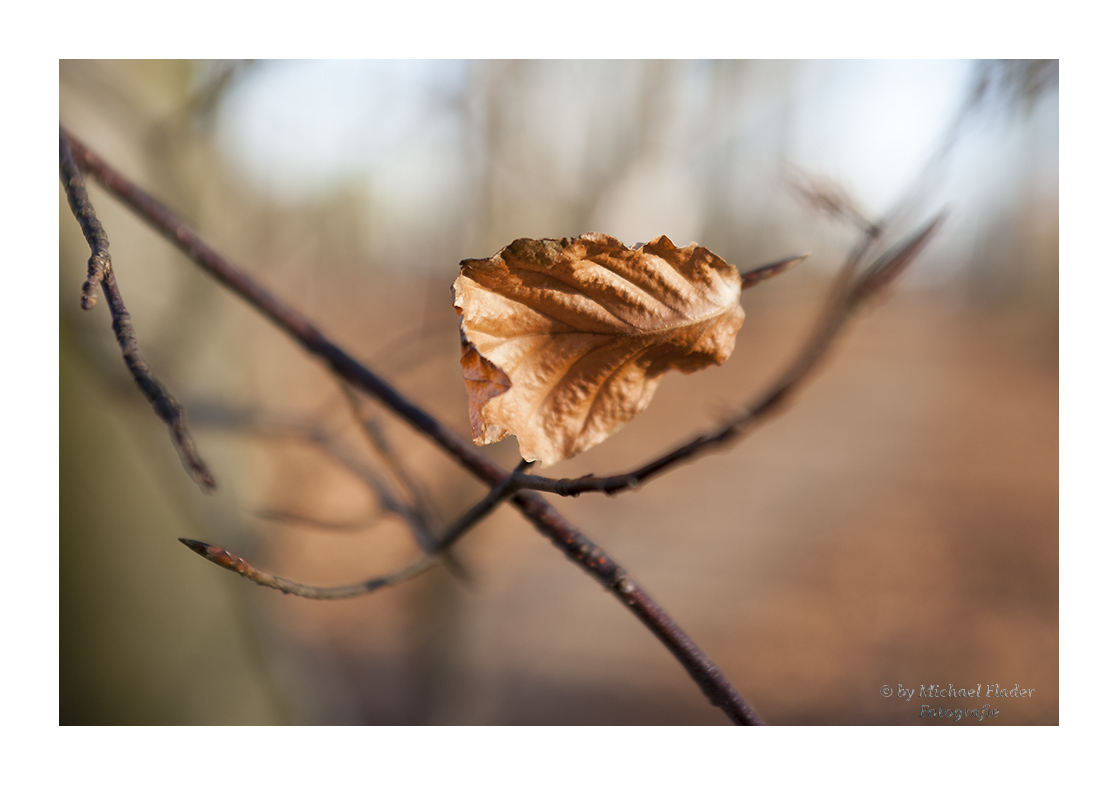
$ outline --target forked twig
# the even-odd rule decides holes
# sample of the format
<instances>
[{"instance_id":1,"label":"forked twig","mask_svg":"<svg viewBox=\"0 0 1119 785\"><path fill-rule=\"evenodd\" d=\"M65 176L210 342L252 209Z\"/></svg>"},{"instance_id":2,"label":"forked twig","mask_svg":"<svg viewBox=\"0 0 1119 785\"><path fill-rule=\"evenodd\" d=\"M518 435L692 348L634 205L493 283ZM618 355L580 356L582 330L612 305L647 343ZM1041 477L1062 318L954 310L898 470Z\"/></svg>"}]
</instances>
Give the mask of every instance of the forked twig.
<instances>
[{"instance_id":1,"label":"forked twig","mask_svg":"<svg viewBox=\"0 0 1119 785\"><path fill-rule=\"evenodd\" d=\"M162 421L168 426L172 440L188 473L207 493L216 489L216 481L197 452L185 421L185 412L167 388L155 378L139 347L131 319L118 287L112 267L108 237L88 197L81 170L74 158L67 136L60 127L59 144L60 176L71 210L78 221L91 250L87 279L83 285L82 308L88 310L95 306L97 285L103 289L112 318L112 327L126 364L136 384L147 398Z\"/></svg>"},{"instance_id":2,"label":"forked twig","mask_svg":"<svg viewBox=\"0 0 1119 785\"><path fill-rule=\"evenodd\" d=\"M376 398L416 429L437 443L462 466L491 486L498 486L513 476L476 449L472 444L413 403L331 341L305 317L218 254L164 206L114 170L80 142L68 136L79 160L102 184L212 276L251 305L311 353L325 361L335 373ZM708 698L737 724L763 724L755 711L732 686L715 663L708 658L658 604L632 580L620 566L567 521L538 494L522 490L511 500L533 526L603 585L644 623L677 659Z\"/></svg>"}]
</instances>

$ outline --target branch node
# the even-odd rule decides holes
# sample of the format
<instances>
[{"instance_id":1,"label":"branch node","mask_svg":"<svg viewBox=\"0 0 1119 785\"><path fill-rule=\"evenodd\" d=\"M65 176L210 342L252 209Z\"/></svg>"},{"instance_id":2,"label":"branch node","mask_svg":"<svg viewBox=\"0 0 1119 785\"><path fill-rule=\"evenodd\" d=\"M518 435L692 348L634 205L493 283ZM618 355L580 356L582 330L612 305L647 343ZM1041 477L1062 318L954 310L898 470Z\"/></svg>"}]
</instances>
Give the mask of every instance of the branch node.
<instances>
[{"instance_id":1,"label":"branch node","mask_svg":"<svg viewBox=\"0 0 1119 785\"><path fill-rule=\"evenodd\" d=\"M89 271L87 280L83 283L81 305L83 310L91 310L96 306L98 299L97 290L111 269L111 257L107 250L103 252L99 251L91 255L88 264Z\"/></svg>"},{"instance_id":2,"label":"branch node","mask_svg":"<svg viewBox=\"0 0 1119 785\"><path fill-rule=\"evenodd\" d=\"M618 577L613 583L612 587L623 599L627 604L632 605L635 601L633 596L636 586L625 571L621 571Z\"/></svg>"}]
</instances>

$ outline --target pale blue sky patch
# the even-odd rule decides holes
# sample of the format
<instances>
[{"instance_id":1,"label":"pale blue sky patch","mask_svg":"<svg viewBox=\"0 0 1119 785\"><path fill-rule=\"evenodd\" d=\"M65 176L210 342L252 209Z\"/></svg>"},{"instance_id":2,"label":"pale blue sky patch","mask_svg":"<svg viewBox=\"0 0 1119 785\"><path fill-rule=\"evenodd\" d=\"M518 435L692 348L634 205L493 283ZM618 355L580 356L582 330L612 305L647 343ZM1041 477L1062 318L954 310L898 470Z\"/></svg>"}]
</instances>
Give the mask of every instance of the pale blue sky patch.
<instances>
[{"instance_id":1,"label":"pale blue sky patch","mask_svg":"<svg viewBox=\"0 0 1119 785\"><path fill-rule=\"evenodd\" d=\"M373 176L405 198L423 195L429 183L438 182L442 161L461 153L446 141L457 134L454 114L438 104L459 89L467 65L458 61L337 61L271 61L260 63L234 85L221 106L218 128L220 142L233 167L251 183L281 200L297 202L312 199L341 182ZM399 171L403 161L419 168L410 174Z\"/></svg>"}]
</instances>

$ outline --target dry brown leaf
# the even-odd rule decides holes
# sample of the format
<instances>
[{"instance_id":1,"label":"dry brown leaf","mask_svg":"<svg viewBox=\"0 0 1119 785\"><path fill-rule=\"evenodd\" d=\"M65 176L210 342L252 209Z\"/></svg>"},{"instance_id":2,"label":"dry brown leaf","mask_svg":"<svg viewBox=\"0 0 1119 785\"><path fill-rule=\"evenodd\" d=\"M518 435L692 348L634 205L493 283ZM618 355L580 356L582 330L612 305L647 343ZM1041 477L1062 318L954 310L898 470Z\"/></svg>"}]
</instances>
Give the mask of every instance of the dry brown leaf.
<instances>
[{"instance_id":1,"label":"dry brown leaf","mask_svg":"<svg viewBox=\"0 0 1119 785\"><path fill-rule=\"evenodd\" d=\"M464 259L454 289L463 347L462 362L474 443L490 444L516 434L523 458L546 466L573 456L602 441L648 406L661 376L671 368L689 373L713 364L722 364L730 355L745 316L739 304L741 280L738 272L716 255L694 243L679 249L664 235L632 250L611 236L592 232L577 238L514 241L490 259Z\"/></svg>"}]
</instances>

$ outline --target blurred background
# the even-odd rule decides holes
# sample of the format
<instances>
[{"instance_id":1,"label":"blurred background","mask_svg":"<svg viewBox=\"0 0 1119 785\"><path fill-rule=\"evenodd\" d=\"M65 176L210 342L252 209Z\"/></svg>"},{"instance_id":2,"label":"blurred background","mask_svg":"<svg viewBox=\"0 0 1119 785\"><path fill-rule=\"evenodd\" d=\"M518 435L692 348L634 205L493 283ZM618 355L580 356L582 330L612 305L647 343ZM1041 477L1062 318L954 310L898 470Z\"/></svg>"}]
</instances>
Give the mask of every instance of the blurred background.
<instances>
[{"instance_id":1,"label":"blurred background","mask_svg":"<svg viewBox=\"0 0 1119 785\"><path fill-rule=\"evenodd\" d=\"M1058 723L1058 67L1056 61L406 62L59 61L61 123L359 358L461 433L469 434L450 288L462 258L491 256L512 240L606 232L631 245L666 233L678 246L697 241L742 270L806 250L814 254L798 268L743 294L746 320L729 363L693 376L668 375L649 409L605 443L548 471L552 477L623 472L717 424L778 374L810 331L840 262L859 239L859 230L804 194L836 193L900 237L947 205L949 218L931 246L888 296L864 311L788 411L730 449L682 466L632 494L555 500L563 514L634 574L769 722L792 724L954 724L920 717L920 702L882 697L882 686L1019 684L1031 698L930 701L935 708L998 707L997 724ZM185 406L200 451L219 481L218 494L205 497L182 469L166 432L125 371L103 303L86 313L78 305L89 251L60 191L60 723L722 724L726 721L644 626L510 510L503 508L455 546L461 576L442 568L360 599L317 603L261 588L206 562L175 541L182 535L227 547L262 568L301 582L336 586L396 570L419 554L405 521L382 508L377 486L404 498L415 485L431 518L445 525L485 494L481 485L369 400L359 403L397 455L391 463L369 445L337 383L316 363L93 184L90 195L109 236L117 278L151 368ZM509 468L518 460L513 438L486 450Z\"/></svg>"}]
</instances>

